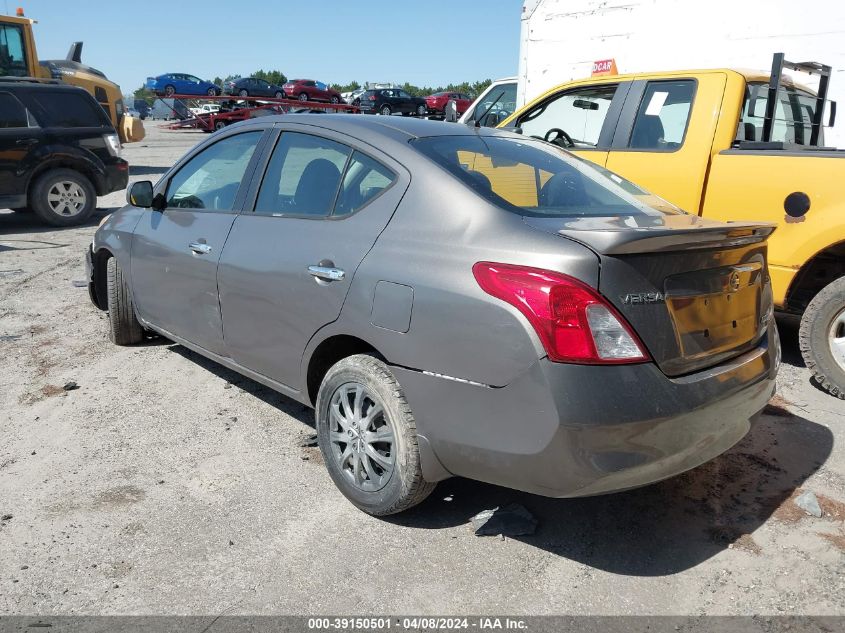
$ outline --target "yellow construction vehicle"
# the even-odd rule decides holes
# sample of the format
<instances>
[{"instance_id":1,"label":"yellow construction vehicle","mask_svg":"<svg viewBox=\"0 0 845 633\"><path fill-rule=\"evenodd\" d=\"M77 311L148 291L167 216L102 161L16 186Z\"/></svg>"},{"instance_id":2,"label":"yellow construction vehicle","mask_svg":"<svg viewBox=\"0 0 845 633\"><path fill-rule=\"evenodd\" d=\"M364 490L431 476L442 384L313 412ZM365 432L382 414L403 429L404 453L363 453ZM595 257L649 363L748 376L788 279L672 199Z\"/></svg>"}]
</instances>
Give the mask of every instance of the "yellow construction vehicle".
<instances>
[{"instance_id":1,"label":"yellow construction vehicle","mask_svg":"<svg viewBox=\"0 0 845 633\"><path fill-rule=\"evenodd\" d=\"M143 124L139 119L125 115L125 109L120 86L106 78L104 73L81 63L82 42L74 42L66 59L39 61L32 28L35 20L25 17L22 9L18 9L17 16L0 16L0 78L33 78L47 80L60 80L65 83L83 88L94 96L109 116L123 143L141 141L145 135Z\"/></svg>"}]
</instances>

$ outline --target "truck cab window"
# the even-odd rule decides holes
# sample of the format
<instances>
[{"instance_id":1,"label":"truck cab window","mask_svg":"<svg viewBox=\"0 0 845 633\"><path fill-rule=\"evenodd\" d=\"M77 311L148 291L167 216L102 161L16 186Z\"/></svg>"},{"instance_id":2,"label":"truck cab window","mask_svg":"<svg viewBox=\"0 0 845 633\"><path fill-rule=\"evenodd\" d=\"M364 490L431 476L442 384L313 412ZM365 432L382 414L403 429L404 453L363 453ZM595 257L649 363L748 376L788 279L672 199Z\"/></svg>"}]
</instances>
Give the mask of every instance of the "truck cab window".
<instances>
[{"instance_id":1,"label":"truck cab window","mask_svg":"<svg viewBox=\"0 0 845 633\"><path fill-rule=\"evenodd\" d=\"M587 149L596 147L612 101L617 89L618 85L596 85L568 91L550 98L522 116L517 122L523 134L547 141L569 149Z\"/></svg>"},{"instance_id":2,"label":"truck cab window","mask_svg":"<svg viewBox=\"0 0 845 633\"><path fill-rule=\"evenodd\" d=\"M21 28L17 26L8 24L6 25L0 25L0 76L10 76L23 77L27 76L27 62L23 44L23 34Z\"/></svg>"},{"instance_id":3,"label":"truck cab window","mask_svg":"<svg viewBox=\"0 0 845 633\"><path fill-rule=\"evenodd\" d=\"M690 80L648 82L633 126L628 148L672 151L682 147L690 115L695 89L695 82Z\"/></svg>"},{"instance_id":4,"label":"truck cab window","mask_svg":"<svg viewBox=\"0 0 845 633\"><path fill-rule=\"evenodd\" d=\"M809 144L816 104L816 96L790 86L783 86L779 89L772 130L771 141L777 142L794 143L804 145ZM761 141L768 97L768 83L752 83L747 86L745 98L736 137L736 141ZM819 144L824 146L823 128L820 132Z\"/></svg>"}]
</instances>

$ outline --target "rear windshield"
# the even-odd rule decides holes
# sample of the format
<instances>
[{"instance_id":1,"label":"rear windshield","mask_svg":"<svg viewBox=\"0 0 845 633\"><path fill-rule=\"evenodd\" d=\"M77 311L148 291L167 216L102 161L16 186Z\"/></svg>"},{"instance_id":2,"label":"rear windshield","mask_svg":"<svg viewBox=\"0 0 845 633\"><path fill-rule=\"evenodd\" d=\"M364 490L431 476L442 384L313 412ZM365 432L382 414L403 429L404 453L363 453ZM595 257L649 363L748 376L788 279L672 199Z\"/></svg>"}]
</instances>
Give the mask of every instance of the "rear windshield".
<instances>
[{"instance_id":1,"label":"rear windshield","mask_svg":"<svg viewBox=\"0 0 845 633\"><path fill-rule=\"evenodd\" d=\"M549 143L532 139L471 135L420 138L412 141L413 146L494 204L522 215L541 217L561 217L655 215L683 213L678 208L609 171L577 157Z\"/></svg>"}]
</instances>

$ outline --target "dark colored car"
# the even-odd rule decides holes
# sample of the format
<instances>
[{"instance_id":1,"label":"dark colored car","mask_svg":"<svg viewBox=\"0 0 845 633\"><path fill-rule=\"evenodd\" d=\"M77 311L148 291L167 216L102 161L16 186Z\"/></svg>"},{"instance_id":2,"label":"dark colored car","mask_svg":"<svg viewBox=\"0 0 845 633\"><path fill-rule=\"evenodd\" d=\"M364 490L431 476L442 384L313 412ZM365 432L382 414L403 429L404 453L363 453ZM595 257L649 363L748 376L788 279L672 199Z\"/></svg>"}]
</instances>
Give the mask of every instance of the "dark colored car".
<instances>
[{"instance_id":1,"label":"dark colored car","mask_svg":"<svg viewBox=\"0 0 845 633\"><path fill-rule=\"evenodd\" d=\"M443 114L445 110L447 103L451 100L455 101L458 116L462 115L469 107L472 101L468 96L462 93L443 91L425 97L425 102L429 112L436 114Z\"/></svg>"},{"instance_id":2,"label":"dark colored car","mask_svg":"<svg viewBox=\"0 0 845 633\"><path fill-rule=\"evenodd\" d=\"M399 113L404 115L413 114L424 116L428 110L425 99L413 96L401 89L394 88L392 89L380 89L368 90L361 94L359 107L362 113L388 115Z\"/></svg>"},{"instance_id":3,"label":"dark colored car","mask_svg":"<svg viewBox=\"0 0 845 633\"><path fill-rule=\"evenodd\" d=\"M306 79L294 79L284 84L283 88L285 95L289 98L297 99L301 101L321 101L333 103L342 103L341 93L329 87L324 83Z\"/></svg>"},{"instance_id":4,"label":"dark colored car","mask_svg":"<svg viewBox=\"0 0 845 633\"><path fill-rule=\"evenodd\" d=\"M170 73L154 77L148 77L144 86L159 96L171 97L175 94L184 95L194 95L217 96L222 94L222 89L215 84L192 75L180 73Z\"/></svg>"},{"instance_id":5,"label":"dark colored car","mask_svg":"<svg viewBox=\"0 0 845 633\"><path fill-rule=\"evenodd\" d=\"M101 224L87 253L89 288L96 306L109 312L110 338L119 345L138 343L152 330L315 409L318 440L327 469L339 489L358 507L377 516L398 512L422 501L440 480L456 475L554 497L594 495L648 484L694 468L738 443L773 394L780 353L766 259L771 224L713 222L683 212L621 178L544 141L504 131L416 119L303 114L266 117L228 127L193 149L157 182L134 182L126 206ZM174 382L159 374L162 389Z\"/></svg>"},{"instance_id":6,"label":"dark colored car","mask_svg":"<svg viewBox=\"0 0 845 633\"><path fill-rule=\"evenodd\" d=\"M21 212L32 210L43 221L56 226L68 226L85 222L96 209L97 197L126 187L128 180L128 163L120 157L120 140L108 116L93 97L83 89L66 85L0 81L0 208L11 208Z\"/></svg>"},{"instance_id":7,"label":"dark colored car","mask_svg":"<svg viewBox=\"0 0 845 633\"><path fill-rule=\"evenodd\" d=\"M141 99L135 99L133 103L133 107L138 111L142 120L147 118L151 115L152 108L149 103L145 100Z\"/></svg>"},{"instance_id":8,"label":"dark colored car","mask_svg":"<svg viewBox=\"0 0 845 633\"><path fill-rule=\"evenodd\" d=\"M259 96L279 98L283 98L285 94L282 87L268 82L266 80L258 78L242 78L237 80L227 82L225 88L226 94L244 97L251 96Z\"/></svg>"}]
</instances>

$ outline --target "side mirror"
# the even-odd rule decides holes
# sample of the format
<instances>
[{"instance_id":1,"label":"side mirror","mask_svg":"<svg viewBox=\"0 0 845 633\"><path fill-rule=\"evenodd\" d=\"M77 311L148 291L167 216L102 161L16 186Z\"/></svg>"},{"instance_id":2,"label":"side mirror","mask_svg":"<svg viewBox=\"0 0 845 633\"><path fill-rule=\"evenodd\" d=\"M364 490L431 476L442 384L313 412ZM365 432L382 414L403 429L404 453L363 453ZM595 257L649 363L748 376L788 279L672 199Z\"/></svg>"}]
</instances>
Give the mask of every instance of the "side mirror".
<instances>
[{"instance_id":1,"label":"side mirror","mask_svg":"<svg viewBox=\"0 0 845 633\"><path fill-rule=\"evenodd\" d=\"M153 186L151 181L139 181L132 184L127 193L127 203L133 206L141 208L151 208L153 205Z\"/></svg>"}]
</instances>

